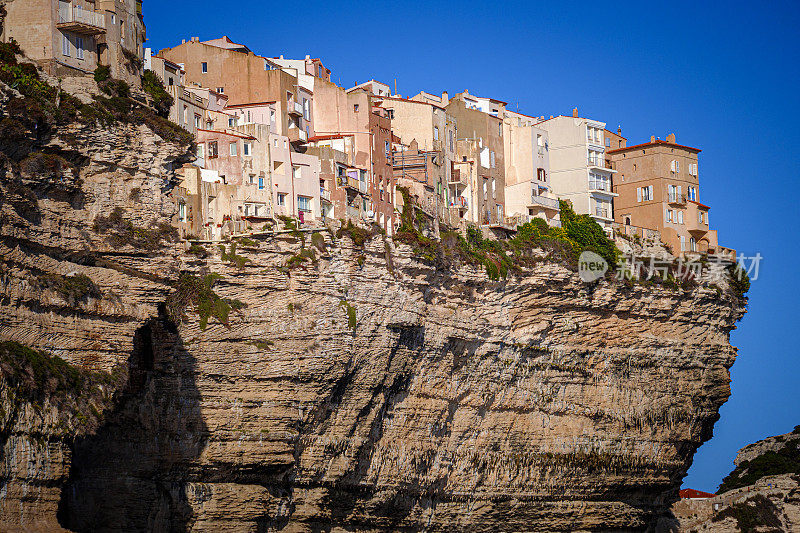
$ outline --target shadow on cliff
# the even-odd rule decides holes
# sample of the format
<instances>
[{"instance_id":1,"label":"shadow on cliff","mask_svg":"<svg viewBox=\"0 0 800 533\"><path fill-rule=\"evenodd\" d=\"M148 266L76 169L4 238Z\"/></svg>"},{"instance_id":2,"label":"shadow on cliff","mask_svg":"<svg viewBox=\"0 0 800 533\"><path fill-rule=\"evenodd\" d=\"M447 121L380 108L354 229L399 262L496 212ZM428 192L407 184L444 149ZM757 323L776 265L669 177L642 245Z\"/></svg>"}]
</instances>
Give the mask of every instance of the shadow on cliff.
<instances>
[{"instance_id":1,"label":"shadow on cliff","mask_svg":"<svg viewBox=\"0 0 800 533\"><path fill-rule=\"evenodd\" d=\"M62 492L58 516L61 526L78 532L111 530L132 531L188 531L192 518L192 511L187 499L185 481L191 479L190 465L196 462L206 445L208 431L201 414L200 395L195 380L195 359L185 348L176 328L166 317L162 306L158 318L148 320L136 333L133 352L129 360L128 383L116 408L107 416L104 424L96 433L75 443L71 474Z\"/></svg>"}]
</instances>

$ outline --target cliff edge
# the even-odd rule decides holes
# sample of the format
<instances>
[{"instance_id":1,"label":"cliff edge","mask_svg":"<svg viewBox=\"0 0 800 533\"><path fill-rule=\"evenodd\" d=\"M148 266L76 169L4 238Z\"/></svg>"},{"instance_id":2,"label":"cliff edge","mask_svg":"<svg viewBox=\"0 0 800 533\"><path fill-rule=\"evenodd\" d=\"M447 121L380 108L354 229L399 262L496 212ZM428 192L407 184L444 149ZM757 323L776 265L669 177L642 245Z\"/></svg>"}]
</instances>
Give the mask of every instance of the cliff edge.
<instances>
[{"instance_id":1,"label":"cliff edge","mask_svg":"<svg viewBox=\"0 0 800 533\"><path fill-rule=\"evenodd\" d=\"M215 247L180 243L169 224L176 211L170 197L175 167L190 158L191 147L123 95L111 103L48 92L40 100L15 88L16 75L0 86L0 262L0 340L28 348L61 370L63 364L94 376L65 403L57 386L42 396L3 395L3 410L25 415L0 417L0 522L32 529L247 531L505 531L648 530L665 520L696 449L709 438L720 407L729 397L729 369L737 356L728 335L744 312L744 300L714 287L677 288L603 280L587 285L566 265L543 256L506 279L489 280L483 268L467 265L446 270L415 253L413 247L377 235L363 240L344 232L294 233Z\"/></svg>"}]
</instances>

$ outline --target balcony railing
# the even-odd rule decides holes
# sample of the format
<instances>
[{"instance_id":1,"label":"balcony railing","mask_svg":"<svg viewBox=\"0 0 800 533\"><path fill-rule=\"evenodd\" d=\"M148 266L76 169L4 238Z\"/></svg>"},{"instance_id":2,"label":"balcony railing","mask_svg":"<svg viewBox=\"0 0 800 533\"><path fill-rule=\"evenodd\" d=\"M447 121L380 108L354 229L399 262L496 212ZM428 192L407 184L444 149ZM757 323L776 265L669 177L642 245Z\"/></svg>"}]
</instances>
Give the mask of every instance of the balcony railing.
<instances>
[{"instance_id":1,"label":"balcony railing","mask_svg":"<svg viewBox=\"0 0 800 533\"><path fill-rule=\"evenodd\" d=\"M105 19L104 14L90 11L69 3L60 2L58 27L66 29L78 33L92 35L101 33L105 33Z\"/></svg>"},{"instance_id":2,"label":"balcony railing","mask_svg":"<svg viewBox=\"0 0 800 533\"><path fill-rule=\"evenodd\" d=\"M303 143L307 142L308 135L305 131L300 129L296 127L290 127L287 135L289 142L294 143L299 142Z\"/></svg>"},{"instance_id":3,"label":"balcony railing","mask_svg":"<svg viewBox=\"0 0 800 533\"><path fill-rule=\"evenodd\" d=\"M609 181L604 181L590 180L589 185L590 190L598 190L600 191L611 192L611 187Z\"/></svg>"},{"instance_id":4,"label":"balcony railing","mask_svg":"<svg viewBox=\"0 0 800 533\"><path fill-rule=\"evenodd\" d=\"M610 218L610 210L606 208L604 208L596 207L594 213L595 211L595 216L601 217L604 218Z\"/></svg>"},{"instance_id":5,"label":"balcony railing","mask_svg":"<svg viewBox=\"0 0 800 533\"><path fill-rule=\"evenodd\" d=\"M303 107L301 103L293 101L288 101L288 113L300 116L304 115L303 114Z\"/></svg>"},{"instance_id":6,"label":"balcony railing","mask_svg":"<svg viewBox=\"0 0 800 533\"><path fill-rule=\"evenodd\" d=\"M668 194L668 202L672 204L678 204L682 205L687 203L687 199L686 196L682 195L674 194Z\"/></svg>"},{"instance_id":7,"label":"balcony railing","mask_svg":"<svg viewBox=\"0 0 800 533\"><path fill-rule=\"evenodd\" d=\"M328 189L320 189L320 195L321 199L328 201L332 200L331 199L331 191Z\"/></svg>"},{"instance_id":8,"label":"balcony railing","mask_svg":"<svg viewBox=\"0 0 800 533\"><path fill-rule=\"evenodd\" d=\"M589 158L587 161L587 165L591 167L595 167L607 169L612 169L612 166L603 159L595 159Z\"/></svg>"},{"instance_id":9,"label":"balcony railing","mask_svg":"<svg viewBox=\"0 0 800 533\"><path fill-rule=\"evenodd\" d=\"M559 210L559 203L557 199L550 198L538 195L532 195L531 200L531 205L537 205L552 209Z\"/></svg>"}]
</instances>

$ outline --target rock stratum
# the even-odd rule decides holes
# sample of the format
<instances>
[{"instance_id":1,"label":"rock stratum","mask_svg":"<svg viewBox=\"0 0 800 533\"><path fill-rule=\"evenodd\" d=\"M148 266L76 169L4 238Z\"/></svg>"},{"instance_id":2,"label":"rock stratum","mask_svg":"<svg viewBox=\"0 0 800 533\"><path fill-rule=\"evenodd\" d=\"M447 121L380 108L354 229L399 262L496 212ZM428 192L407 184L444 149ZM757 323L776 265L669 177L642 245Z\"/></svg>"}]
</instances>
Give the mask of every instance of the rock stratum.
<instances>
[{"instance_id":1,"label":"rock stratum","mask_svg":"<svg viewBox=\"0 0 800 533\"><path fill-rule=\"evenodd\" d=\"M325 232L319 260L288 271L284 265L302 246L292 234L239 247L242 267L213 247L192 253L165 228L175 210L170 194L176 166L190 159L188 146L167 142L144 125L69 120L35 127L18 112L13 89L0 87L4 126L18 133L0 140L0 338L57 356L75 367L107 376L96 386L65 403L57 386L31 397L13 393L14 371L6 369L0 404L0 522L4 529L95 531L510 531L651 530L663 525L696 449L711 436L719 409L729 396L729 369L737 356L728 335L744 312L744 302L707 286L688 292L651 285L627 285L606 280L586 285L566 266L543 260L506 280L491 281L480 268L440 269L414 257L409 247L376 235L361 246ZM213 294L236 304L225 321L212 317L202 329L196 306L187 306L185 320L173 323L166 304L183 274L213 283ZM39 152L65 161L58 172L25 162Z\"/></svg>"}]
</instances>

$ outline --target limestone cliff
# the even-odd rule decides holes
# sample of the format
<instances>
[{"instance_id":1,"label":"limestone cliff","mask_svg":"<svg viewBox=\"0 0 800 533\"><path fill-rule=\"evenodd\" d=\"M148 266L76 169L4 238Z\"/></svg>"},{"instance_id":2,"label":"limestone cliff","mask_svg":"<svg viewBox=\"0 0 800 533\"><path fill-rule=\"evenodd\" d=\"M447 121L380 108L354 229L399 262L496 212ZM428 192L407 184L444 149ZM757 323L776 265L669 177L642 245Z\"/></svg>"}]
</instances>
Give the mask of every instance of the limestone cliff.
<instances>
[{"instance_id":1,"label":"limestone cliff","mask_svg":"<svg viewBox=\"0 0 800 533\"><path fill-rule=\"evenodd\" d=\"M44 136L9 110L10 89L5 88L0 108L19 136L0 142L3 167L0 182L0 338L51 353L78 367L120 376L108 404L99 402L98 427L74 425L53 432L44 411L34 412L1 430L0 523L24 525L42 522L75 530L316 531L558 531L653 528L668 511L697 447L708 438L729 391L729 369L736 357L728 335L744 312L743 301L705 286L688 292L650 285L626 285L607 280L585 285L568 267L544 259L506 280L493 281L473 266L444 271L414 256L410 247L376 236L360 246L346 236L310 237L319 260L287 268L303 245L296 236L269 238L230 250L187 248L165 226L175 211L169 197L173 165L187 157L187 146L167 142L143 125L68 120L52 123ZM171 307L184 282L203 294L179 307L186 317L176 325ZM74 276L86 276L95 288L73 294L62 287ZM58 157L59 166L25 164L34 152Z\"/></svg>"}]
</instances>

